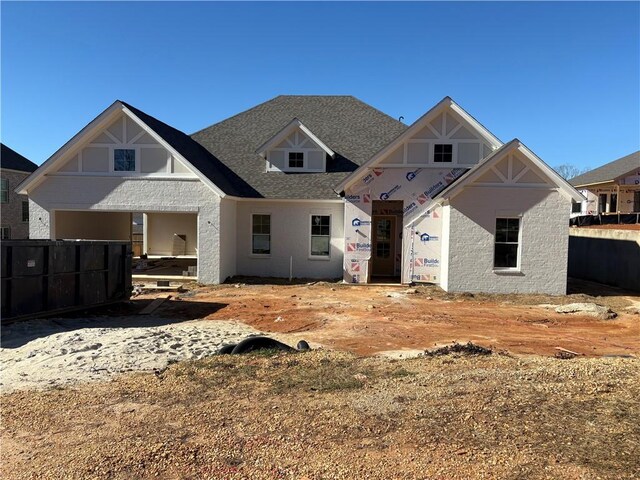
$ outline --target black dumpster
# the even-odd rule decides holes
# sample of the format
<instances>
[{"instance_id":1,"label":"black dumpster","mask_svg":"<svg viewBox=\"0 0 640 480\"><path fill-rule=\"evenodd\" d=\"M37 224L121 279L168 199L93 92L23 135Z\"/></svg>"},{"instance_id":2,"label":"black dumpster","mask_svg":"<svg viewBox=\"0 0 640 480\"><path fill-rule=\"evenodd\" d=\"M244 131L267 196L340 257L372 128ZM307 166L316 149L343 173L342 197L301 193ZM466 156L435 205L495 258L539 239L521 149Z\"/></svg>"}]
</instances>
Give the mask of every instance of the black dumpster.
<instances>
[{"instance_id":1,"label":"black dumpster","mask_svg":"<svg viewBox=\"0 0 640 480\"><path fill-rule=\"evenodd\" d=\"M38 240L8 240L1 243L1 316L3 321L32 317L97 306L130 299L132 287L131 272L131 243L122 241L60 241Z\"/></svg>"}]
</instances>

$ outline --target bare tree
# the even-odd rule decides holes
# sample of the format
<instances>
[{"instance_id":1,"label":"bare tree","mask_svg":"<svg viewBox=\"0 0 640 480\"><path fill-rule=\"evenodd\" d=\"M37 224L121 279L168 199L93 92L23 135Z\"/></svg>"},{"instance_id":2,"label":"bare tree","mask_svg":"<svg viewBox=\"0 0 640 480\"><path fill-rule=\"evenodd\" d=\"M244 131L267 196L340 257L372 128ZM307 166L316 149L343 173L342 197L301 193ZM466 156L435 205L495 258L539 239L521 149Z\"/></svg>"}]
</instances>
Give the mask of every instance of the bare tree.
<instances>
[{"instance_id":1,"label":"bare tree","mask_svg":"<svg viewBox=\"0 0 640 480\"><path fill-rule=\"evenodd\" d=\"M584 173L589 169L576 167L576 165L564 164L554 167L554 170L561 176L565 179L568 180Z\"/></svg>"}]
</instances>

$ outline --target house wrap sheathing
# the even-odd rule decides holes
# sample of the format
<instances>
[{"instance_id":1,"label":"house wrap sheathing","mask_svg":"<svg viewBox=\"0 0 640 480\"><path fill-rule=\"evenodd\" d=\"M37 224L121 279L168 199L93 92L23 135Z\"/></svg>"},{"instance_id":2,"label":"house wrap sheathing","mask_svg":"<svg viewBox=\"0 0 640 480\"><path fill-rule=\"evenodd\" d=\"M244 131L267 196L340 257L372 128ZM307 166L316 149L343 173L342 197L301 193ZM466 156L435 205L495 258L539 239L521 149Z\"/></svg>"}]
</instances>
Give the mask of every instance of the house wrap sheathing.
<instances>
[{"instance_id":1,"label":"house wrap sheathing","mask_svg":"<svg viewBox=\"0 0 640 480\"><path fill-rule=\"evenodd\" d=\"M382 201L397 200L402 202L402 207L396 211L376 211L375 214L395 216L397 220L396 224L401 226L400 242L395 242L394 261L394 273L400 277L404 284L412 281L440 283L442 223L442 207L430 201L467 170L462 168L450 169L402 168L394 169L374 168L369 174L345 191L345 248L344 281L351 283L366 283L370 277L369 267L371 258L372 240L371 222L374 201Z\"/></svg>"}]
</instances>

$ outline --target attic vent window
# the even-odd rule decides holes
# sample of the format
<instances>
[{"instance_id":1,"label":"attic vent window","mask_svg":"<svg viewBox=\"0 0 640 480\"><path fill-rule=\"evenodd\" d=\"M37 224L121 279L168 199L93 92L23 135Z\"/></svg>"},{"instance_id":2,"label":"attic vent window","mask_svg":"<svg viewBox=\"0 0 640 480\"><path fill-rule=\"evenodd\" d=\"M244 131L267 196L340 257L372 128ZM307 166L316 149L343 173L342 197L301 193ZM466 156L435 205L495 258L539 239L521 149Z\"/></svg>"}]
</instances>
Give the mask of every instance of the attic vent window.
<instances>
[{"instance_id":1,"label":"attic vent window","mask_svg":"<svg viewBox=\"0 0 640 480\"><path fill-rule=\"evenodd\" d=\"M114 171L129 171L136 172L135 157L135 149L114 149Z\"/></svg>"},{"instance_id":2,"label":"attic vent window","mask_svg":"<svg viewBox=\"0 0 640 480\"><path fill-rule=\"evenodd\" d=\"M446 162L451 163L453 158L453 144L434 144L434 162L441 163Z\"/></svg>"},{"instance_id":3,"label":"attic vent window","mask_svg":"<svg viewBox=\"0 0 640 480\"><path fill-rule=\"evenodd\" d=\"M289 168L303 168L304 166L304 153L302 152L297 152L293 151L288 153L288 164Z\"/></svg>"}]
</instances>

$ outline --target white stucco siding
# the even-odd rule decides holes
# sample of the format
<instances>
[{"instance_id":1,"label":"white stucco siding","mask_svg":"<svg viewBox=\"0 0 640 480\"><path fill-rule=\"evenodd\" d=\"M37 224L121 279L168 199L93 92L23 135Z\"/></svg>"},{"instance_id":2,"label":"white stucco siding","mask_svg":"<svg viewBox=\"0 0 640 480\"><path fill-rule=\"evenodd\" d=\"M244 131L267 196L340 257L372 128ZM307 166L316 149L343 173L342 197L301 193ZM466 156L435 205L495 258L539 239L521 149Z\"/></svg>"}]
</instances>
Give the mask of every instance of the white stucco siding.
<instances>
[{"instance_id":1,"label":"white stucco siding","mask_svg":"<svg viewBox=\"0 0 640 480\"><path fill-rule=\"evenodd\" d=\"M448 290L449 274L450 239L450 212L451 208L448 204L442 207L441 236L441 252L440 259L441 257L440 272L440 287L444 289L445 291Z\"/></svg>"},{"instance_id":2,"label":"white stucco siding","mask_svg":"<svg viewBox=\"0 0 640 480\"><path fill-rule=\"evenodd\" d=\"M570 201L554 190L533 188L508 188L468 187L451 200L449 211L448 273L444 287L452 292L531 293L566 294ZM520 272L498 272L494 270L494 238L496 218L521 216Z\"/></svg>"},{"instance_id":3,"label":"white stucco siding","mask_svg":"<svg viewBox=\"0 0 640 480\"><path fill-rule=\"evenodd\" d=\"M198 280L203 283L220 283L220 197L199 180L176 179L122 178L106 176L84 176L50 176L33 190L29 191L30 203L30 210L33 214L34 221L30 223L30 233L32 238L51 238L55 233L55 217L49 213L58 210L81 210L123 212L161 212L192 213L198 215L198 230L197 234L198 254Z\"/></svg>"},{"instance_id":4,"label":"white stucco siding","mask_svg":"<svg viewBox=\"0 0 640 480\"><path fill-rule=\"evenodd\" d=\"M290 258L293 259L293 276L299 278L335 278L342 277L342 271L344 240L344 221L343 212L344 208L342 203L317 202L250 202L242 201L237 203L237 275L289 277ZM310 227L312 214L331 215L330 259L310 257ZM271 254L266 256L252 255L251 214L267 214L271 215Z\"/></svg>"},{"instance_id":5,"label":"white stucco siding","mask_svg":"<svg viewBox=\"0 0 640 480\"><path fill-rule=\"evenodd\" d=\"M222 199L220 203L220 278L223 282L226 278L236 276L236 261L237 249L236 242L237 224L236 220L237 214L237 201L226 199Z\"/></svg>"}]
</instances>

